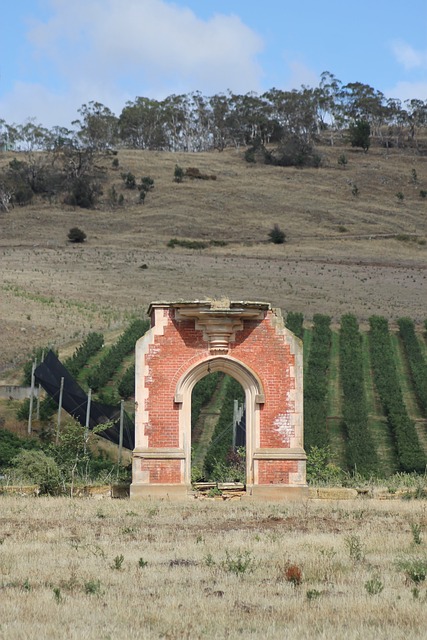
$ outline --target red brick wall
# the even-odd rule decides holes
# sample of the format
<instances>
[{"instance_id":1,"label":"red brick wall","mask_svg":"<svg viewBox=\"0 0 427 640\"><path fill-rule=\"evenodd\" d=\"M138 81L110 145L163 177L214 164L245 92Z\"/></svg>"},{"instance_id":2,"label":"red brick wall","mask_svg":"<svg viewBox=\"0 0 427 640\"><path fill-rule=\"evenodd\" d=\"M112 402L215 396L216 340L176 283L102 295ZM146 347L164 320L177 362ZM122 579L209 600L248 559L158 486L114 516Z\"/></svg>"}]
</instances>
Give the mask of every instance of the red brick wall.
<instances>
[{"instance_id":1,"label":"red brick wall","mask_svg":"<svg viewBox=\"0 0 427 640\"><path fill-rule=\"evenodd\" d=\"M294 460L287 461L281 460L258 460L258 482L260 485L273 484L289 484L289 474L298 472L298 461Z\"/></svg>"},{"instance_id":2,"label":"red brick wall","mask_svg":"<svg viewBox=\"0 0 427 640\"><path fill-rule=\"evenodd\" d=\"M261 407L260 447L278 448L290 447L289 439L293 434L287 424L289 417L286 412L292 412L295 408L288 398L289 391L295 387L295 380L290 377L289 366L294 365L294 356L290 354L290 347L284 341L283 336L277 335L271 321L271 316L267 314L265 320L260 324L247 322L244 330L236 334L236 342L231 344L230 355L240 360L258 374L263 384L266 402Z\"/></svg>"},{"instance_id":3,"label":"red brick wall","mask_svg":"<svg viewBox=\"0 0 427 640\"><path fill-rule=\"evenodd\" d=\"M141 471L148 471L151 484L179 484L181 480L181 465L180 460L161 460L141 459Z\"/></svg>"}]
</instances>

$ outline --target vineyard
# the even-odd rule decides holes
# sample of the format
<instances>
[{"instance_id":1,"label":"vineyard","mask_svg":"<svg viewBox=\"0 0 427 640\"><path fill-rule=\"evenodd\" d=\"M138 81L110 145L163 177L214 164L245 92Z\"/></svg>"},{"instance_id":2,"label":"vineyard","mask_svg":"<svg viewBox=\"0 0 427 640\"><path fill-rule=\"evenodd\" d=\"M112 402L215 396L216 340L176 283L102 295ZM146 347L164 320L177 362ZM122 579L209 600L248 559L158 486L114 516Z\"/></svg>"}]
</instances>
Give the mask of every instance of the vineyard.
<instances>
[{"instance_id":1,"label":"vineyard","mask_svg":"<svg viewBox=\"0 0 427 640\"><path fill-rule=\"evenodd\" d=\"M304 434L306 451L326 451L330 462L338 468L366 476L374 475L387 476L399 471L421 473L425 471L427 456L427 320L422 332L410 318L400 318L393 329L385 318L375 315L369 319L369 328L361 330L355 315L343 315L338 326L332 328L330 316L316 314L311 323L305 323L302 313L290 312L286 318L286 325L304 342ZM193 390L192 405L192 448L198 460L198 467L194 469L194 479L225 479L228 474L236 480L244 480L244 452L232 451L233 400L244 401L243 390L235 380L219 372L204 377ZM63 361L65 366L83 388L93 390L95 399L118 404L123 398L130 414L133 410L134 376L135 367L133 347L136 341L149 327L146 321L137 319L111 344L104 345L104 336L98 333L90 333L72 356ZM39 406L41 423L51 421L56 405L46 397ZM207 443L203 448L204 416L216 402L216 410ZM42 360L43 349L36 349L24 369L23 383L28 385L32 360ZM19 405L17 413L19 420L28 419L28 400Z\"/></svg>"}]
</instances>

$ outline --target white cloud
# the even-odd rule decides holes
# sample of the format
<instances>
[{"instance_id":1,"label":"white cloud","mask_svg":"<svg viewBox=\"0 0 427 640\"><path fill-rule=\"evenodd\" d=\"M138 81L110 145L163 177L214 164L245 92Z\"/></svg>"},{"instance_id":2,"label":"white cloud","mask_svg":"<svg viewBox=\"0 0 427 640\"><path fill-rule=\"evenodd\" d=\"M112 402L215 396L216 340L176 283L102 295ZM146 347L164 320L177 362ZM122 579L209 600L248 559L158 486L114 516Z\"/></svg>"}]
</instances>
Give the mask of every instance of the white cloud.
<instances>
[{"instance_id":1,"label":"white cloud","mask_svg":"<svg viewBox=\"0 0 427 640\"><path fill-rule=\"evenodd\" d=\"M97 99L119 113L126 101L140 95L162 98L173 93L185 93L196 90L211 94L231 88L235 93L260 90L262 71L257 58L263 47L262 39L236 16L216 15L208 20L199 19L191 10L162 0L49 0L53 13L46 23L34 23L29 36L34 49L34 60L52 70L65 88L67 105L72 101L75 118L77 108L84 102ZM24 90L20 86L11 99L16 101L16 96Z\"/></svg>"},{"instance_id":2,"label":"white cloud","mask_svg":"<svg viewBox=\"0 0 427 640\"><path fill-rule=\"evenodd\" d=\"M412 99L427 100L427 82L422 81L418 82L400 81L393 87L385 91L385 95L391 98L395 98L403 101Z\"/></svg>"},{"instance_id":3,"label":"white cloud","mask_svg":"<svg viewBox=\"0 0 427 640\"><path fill-rule=\"evenodd\" d=\"M292 89L298 89L303 85L311 87L317 86L319 82L319 75L312 70L303 63L294 59L293 61L288 62L288 66L290 70L291 74L290 78L287 84Z\"/></svg>"},{"instance_id":4,"label":"white cloud","mask_svg":"<svg viewBox=\"0 0 427 640\"><path fill-rule=\"evenodd\" d=\"M427 68L427 50L417 50L407 43L402 40L397 40L392 43L392 50L397 61L407 70L419 68Z\"/></svg>"},{"instance_id":5,"label":"white cloud","mask_svg":"<svg viewBox=\"0 0 427 640\"><path fill-rule=\"evenodd\" d=\"M41 84L16 82L12 90L8 94L4 94L0 100L0 112L4 120L10 124L21 124L29 118L35 118L37 122L47 127L50 127L58 124L66 126L70 125L71 120L76 119L77 115L75 109L75 105L70 104L69 96L65 95L57 95Z\"/></svg>"}]
</instances>

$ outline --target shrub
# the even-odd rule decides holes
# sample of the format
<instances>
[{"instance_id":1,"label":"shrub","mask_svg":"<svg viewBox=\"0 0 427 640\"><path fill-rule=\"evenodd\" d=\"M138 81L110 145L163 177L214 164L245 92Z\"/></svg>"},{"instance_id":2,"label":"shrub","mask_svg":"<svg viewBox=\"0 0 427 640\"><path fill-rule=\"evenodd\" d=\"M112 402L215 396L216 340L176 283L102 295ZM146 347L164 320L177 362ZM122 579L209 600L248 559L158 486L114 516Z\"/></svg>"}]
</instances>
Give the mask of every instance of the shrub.
<instances>
[{"instance_id":1,"label":"shrub","mask_svg":"<svg viewBox=\"0 0 427 640\"><path fill-rule=\"evenodd\" d=\"M346 537L345 539L345 543L349 553L350 558L355 562L362 562L364 559L364 547L361 541L359 536L354 534Z\"/></svg>"},{"instance_id":2,"label":"shrub","mask_svg":"<svg viewBox=\"0 0 427 640\"><path fill-rule=\"evenodd\" d=\"M370 126L368 122L364 120L360 120L350 124L349 129L349 140L352 147L362 147L366 154L368 150L370 145Z\"/></svg>"},{"instance_id":3,"label":"shrub","mask_svg":"<svg viewBox=\"0 0 427 640\"><path fill-rule=\"evenodd\" d=\"M355 469L363 475L374 472L377 464L374 445L368 427L368 412L364 380L362 346L358 323L355 316L348 314L341 317L340 340L340 372L343 395L343 426L347 436L347 460L349 469Z\"/></svg>"},{"instance_id":4,"label":"shrub","mask_svg":"<svg viewBox=\"0 0 427 640\"><path fill-rule=\"evenodd\" d=\"M135 363L127 368L118 385L118 392L122 398L126 398L133 397L135 393Z\"/></svg>"},{"instance_id":5,"label":"shrub","mask_svg":"<svg viewBox=\"0 0 427 640\"><path fill-rule=\"evenodd\" d=\"M414 422L410 419L405 405L393 355L393 349L388 327L388 322L384 317L372 316L369 320L370 325L369 342L375 383L387 420L389 427L394 438L396 449L401 470L409 472L416 471L420 473L425 471L426 458L419 441Z\"/></svg>"},{"instance_id":6,"label":"shrub","mask_svg":"<svg viewBox=\"0 0 427 640\"><path fill-rule=\"evenodd\" d=\"M82 230L77 227L74 227L69 230L68 234L68 238L71 243L83 243L86 239L86 233Z\"/></svg>"},{"instance_id":7,"label":"shrub","mask_svg":"<svg viewBox=\"0 0 427 640\"><path fill-rule=\"evenodd\" d=\"M148 321L140 319L135 319L127 328L116 342L103 357L98 365L90 374L87 381L90 387L95 391L97 391L104 386L111 379L112 375L116 372L125 356L134 350L136 341L148 330L149 326Z\"/></svg>"},{"instance_id":8,"label":"shrub","mask_svg":"<svg viewBox=\"0 0 427 640\"><path fill-rule=\"evenodd\" d=\"M175 165L174 174L174 181L178 183L182 183L184 175L184 169L177 164Z\"/></svg>"},{"instance_id":9,"label":"shrub","mask_svg":"<svg viewBox=\"0 0 427 640\"><path fill-rule=\"evenodd\" d=\"M180 246L184 248L193 249L195 250L200 249L204 249L208 247L208 243L202 241L188 240L182 240L175 238L168 240L167 246L171 248L175 248L175 246Z\"/></svg>"},{"instance_id":10,"label":"shrub","mask_svg":"<svg viewBox=\"0 0 427 640\"><path fill-rule=\"evenodd\" d=\"M399 201L403 201L404 199L404 194L400 191L396 193L396 196Z\"/></svg>"},{"instance_id":11,"label":"shrub","mask_svg":"<svg viewBox=\"0 0 427 640\"><path fill-rule=\"evenodd\" d=\"M380 578L378 576L374 576L374 577L367 581L364 586L368 594L374 596L372 595L377 595L381 593L384 589L384 585Z\"/></svg>"},{"instance_id":12,"label":"shrub","mask_svg":"<svg viewBox=\"0 0 427 640\"><path fill-rule=\"evenodd\" d=\"M141 178L141 183L138 187L139 190L142 190L147 192L153 189L154 187L154 180L149 176L145 176Z\"/></svg>"},{"instance_id":13,"label":"shrub","mask_svg":"<svg viewBox=\"0 0 427 640\"><path fill-rule=\"evenodd\" d=\"M329 447L325 447L321 448L316 446L312 446L307 454L307 480L309 484L338 484L342 481L343 473L341 469L329 461L330 455L330 451Z\"/></svg>"},{"instance_id":14,"label":"shrub","mask_svg":"<svg viewBox=\"0 0 427 640\"><path fill-rule=\"evenodd\" d=\"M228 572L233 573L236 575L241 575L247 572L252 572L254 568L254 561L250 552L249 551L239 552L233 557L227 550L226 552L226 557L221 566Z\"/></svg>"},{"instance_id":15,"label":"shrub","mask_svg":"<svg viewBox=\"0 0 427 640\"><path fill-rule=\"evenodd\" d=\"M256 150L254 147L250 147L245 151L244 156L246 162L251 163L256 163L256 158L255 154Z\"/></svg>"},{"instance_id":16,"label":"shrub","mask_svg":"<svg viewBox=\"0 0 427 640\"><path fill-rule=\"evenodd\" d=\"M328 446L328 438L326 421L327 417L327 407L328 375L332 334L330 327L331 317L315 313L311 347L307 365L304 372L304 407L306 448L308 452L313 445L322 448Z\"/></svg>"},{"instance_id":17,"label":"shrub","mask_svg":"<svg viewBox=\"0 0 427 640\"><path fill-rule=\"evenodd\" d=\"M67 196L65 197L64 202L72 206L77 206L81 208L90 209L94 207L97 202L99 196L102 195L102 190L99 184L93 181L87 176L82 176L73 180L70 190Z\"/></svg>"},{"instance_id":18,"label":"shrub","mask_svg":"<svg viewBox=\"0 0 427 640\"><path fill-rule=\"evenodd\" d=\"M338 158L338 165L339 165L345 168L348 163L348 160L345 154L341 154Z\"/></svg>"},{"instance_id":19,"label":"shrub","mask_svg":"<svg viewBox=\"0 0 427 640\"><path fill-rule=\"evenodd\" d=\"M23 449L35 449L39 447L35 440L25 440L20 438L11 432L0 428L0 469L8 467L12 461L19 453Z\"/></svg>"},{"instance_id":20,"label":"shrub","mask_svg":"<svg viewBox=\"0 0 427 640\"><path fill-rule=\"evenodd\" d=\"M397 561L397 568L405 573L407 581L410 581L416 584L418 584L425 581L427 576L427 559L423 557L415 557L409 558L401 559Z\"/></svg>"},{"instance_id":21,"label":"shrub","mask_svg":"<svg viewBox=\"0 0 427 640\"><path fill-rule=\"evenodd\" d=\"M286 239L286 234L280 228L278 224L275 224L268 234L270 241L271 242L275 244L281 244L285 243Z\"/></svg>"},{"instance_id":22,"label":"shrub","mask_svg":"<svg viewBox=\"0 0 427 640\"><path fill-rule=\"evenodd\" d=\"M407 361L409 366L412 381L419 405L424 415L427 416L427 365L420 344L416 335L414 321L406 317L398 319L399 335L403 344Z\"/></svg>"},{"instance_id":23,"label":"shrub","mask_svg":"<svg viewBox=\"0 0 427 640\"><path fill-rule=\"evenodd\" d=\"M293 312L289 311L287 315L286 320L286 327L291 331L298 337L303 340L303 335L304 331L303 326L303 322L304 318L302 313L298 312Z\"/></svg>"},{"instance_id":24,"label":"shrub","mask_svg":"<svg viewBox=\"0 0 427 640\"><path fill-rule=\"evenodd\" d=\"M16 476L23 480L31 482L39 485L40 492L43 494L51 494L55 495L61 492L61 474L57 463L53 457L46 455L42 450L23 450L13 459L12 463Z\"/></svg>"},{"instance_id":25,"label":"shrub","mask_svg":"<svg viewBox=\"0 0 427 640\"><path fill-rule=\"evenodd\" d=\"M124 172L120 175L127 189L136 189L137 186L136 179L135 175L130 172Z\"/></svg>"}]
</instances>

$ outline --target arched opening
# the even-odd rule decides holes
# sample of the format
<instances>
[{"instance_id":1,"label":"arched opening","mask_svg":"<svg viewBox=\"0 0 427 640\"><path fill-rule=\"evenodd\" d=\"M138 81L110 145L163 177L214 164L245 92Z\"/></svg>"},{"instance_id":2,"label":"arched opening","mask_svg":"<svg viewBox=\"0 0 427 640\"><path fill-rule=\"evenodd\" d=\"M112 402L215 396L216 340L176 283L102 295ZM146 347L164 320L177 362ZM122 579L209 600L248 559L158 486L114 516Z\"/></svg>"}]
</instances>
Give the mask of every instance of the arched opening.
<instances>
[{"instance_id":1,"label":"arched opening","mask_svg":"<svg viewBox=\"0 0 427 640\"><path fill-rule=\"evenodd\" d=\"M254 372L240 362L228 356L217 356L204 361L198 364L184 374L179 381L176 388L175 401L179 407L179 421L180 443L183 448L185 456L185 466L184 475L186 485L191 485L191 404L192 392L197 382L210 373L221 372L230 376L242 387L244 393L246 413L246 485L252 486L253 482L253 452L259 445L259 426L260 422L259 407L264 401L264 392L260 381Z\"/></svg>"},{"instance_id":2,"label":"arched opening","mask_svg":"<svg viewBox=\"0 0 427 640\"><path fill-rule=\"evenodd\" d=\"M191 476L192 482L237 482L246 485L246 425L245 392L240 383L230 375L219 372L209 373L195 384L191 397Z\"/></svg>"}]
</instances>

